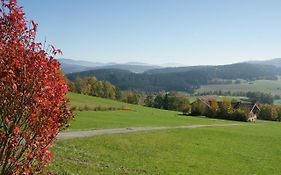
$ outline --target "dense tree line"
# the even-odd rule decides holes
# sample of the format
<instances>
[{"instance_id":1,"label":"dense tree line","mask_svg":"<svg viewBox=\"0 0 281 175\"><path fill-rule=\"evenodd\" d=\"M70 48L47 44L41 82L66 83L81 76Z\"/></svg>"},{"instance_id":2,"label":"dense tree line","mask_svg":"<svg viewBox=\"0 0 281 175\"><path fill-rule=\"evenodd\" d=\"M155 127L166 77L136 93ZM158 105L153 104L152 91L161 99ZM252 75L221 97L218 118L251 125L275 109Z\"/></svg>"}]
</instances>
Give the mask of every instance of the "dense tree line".
<instances>
[{"instance_id":1,"label":"dense tree line","mask_svg":"<svg viewBox=\"0 0 281 175\"><path fill-rule=\"evenodd\" d=\"M212 118L225 119L229 120L244 121L248 121L250 116L248 111L247 111L240 109L234 109L231 104L231 101L230 101L226 99L224 101L219 103L216 101L211 101L210 108L199 100L193 103L191 107L191 111L190 115L197 116L204 116ZM258 119L265 120L277 121L281 121L281 106L275 105L265 104L261 104L263 105L258 105L260 106L260 110L258 113Z\"/></svg>"},{"instance_id":2,"label":"dense tree line","mask_svg":"<svg viewBox=\"0 0 281 175\"><path fill-rule=\"evenodd\" d=\"M68 81L69 86L72 92L80 93L81 94L99 97L111 99L133 104L138 104L140 96L137 92L129 91L121 91L113 85L107 81L99 80L95 77L93 76L89 76L91 77L82 77L84 78L78 77L74 80L76 81Z\"/></svg>"},{"instance_id":3,"label":"dense tree line","mask_svg":"<svg viewBox=\"0 0 281 175\"><path fill-rule=\"evenodd\" d=\"M70 87L72 92L75 92L80 93L86 95L94 96L99 97L113 99L120 99L120 93L121 93L115 86L110 83L106 81L98 81L96 77L92 76L93 77L85 77L83 78L79 77L78 76L74 82L69 82L72 84L68 87Z\"/></svg>"},{"instance_id":4,"label":"dense tree line","mask_svg":"<svg viewBox=\"0 0 281 175\"><path fill-rule=\"evenodd\" d=\"M149 95L144 99L145 106L152 107L160 109L170 110L179 111L183 112L185 114L189 114L190 110L190 103L187 97L175 92L165 93L166 92L161 92L155 95Z\"/></svg>"},{"instance_id":5,"label":"dense tree line","mask_svg":"<svg viewBox=\"0 0 281 175\"><path fill-rule=\"evenodd\" d=\"M233 91L227 90L229 91L223 91L219 89L219 90L210 91L198 92L195 94L198 96L214 95L223 96L235 96L242 97L246 97L247 92L239 91Z\"/></svg>"},{"instance_id":6,"label":"dense tree line","mask_svg":"<svg viewBox=\"0 0 281 175\"><path fill-rule=\"evenodd\" d=\"M103 69L99 70L94 70L77 73L71 74L66 75L71 81L75 80L77 76L84 77L90 76L94 76L101 80L105 80L113 84L117 87L122 90L133 90L149 92L158 92L162 90L169 91L175 90L176 91L183 91L192 92L196 89L200 87L200 84L207 84L208 78L204 76L204 72L196 71L190 72L188 76L185 74L181 75L175 74L170 74L166 75L162 74L158 75L140 74L133 73L128 71L115 69Z\"/></svg>"},{"instance_id":7,"label":"dense tree line","mask_svg":"<svg viewBox=\"0 0 281 175\"><path fill-rule=\"evenodd\" d=\"M234 109L231 104L231 101L224 99L223 102L219 103L217 101L213 100L210 102L210 107L209 107L203 103L199 100L198 100L192 104L191 111L191 115L196 116L205 116L210 118L214 118L230 120L243 121L248 121L250 117L250 116L247 111L246 111L239 109Z\"/></svg>"},{"instance_id":8,"label":"dense tree line","mask_svg":"<svg viewBox=\"0 0 281 175\"><path fill-rule=\"evenodd\" d=\"M95 76L99 79L108 81L116 86L122 90L134 90L150 92L158 92L162 90L167 91L183 91L193 93L195 89L199 89L200 85L213 84L216 79L220 79L224 82L229 83L233 80L239 79L250 80L248 81L259 79L276 79L276 75L281 71L273 66L255 65L243 63L239 64L228 65L220 66L210 66L179 68L175 68L174 67L175 71L158 70L156 73L152 71L144 73L133 73L129 71L124 70L112 69L105 69L93 70L70 74L67 75L70 80L74 81L77 76L85 77L90 76ZM177 72L177 69L182 70Z\"/></svg>"},{"instance_id":9,"label":"dense tree line","mask_svg":"<svg viewBox=\"0 0 281 175\"><path fill-rule=\"evenodd\" d=\"M256 92L247 92L246 96L251 100L249 101L256 103L256 102L260 103L269 104L273 104L273 102L274 100L272 95L268 93Z\"/></svg>"},{"instance_id":10,"label":"dense tree line","mask_svg":"<svg viewBox=\"0 0 281 175\"><path fill-rule=\"evenodd\" d=\"M264 120L281 121L281 106L273 105L264 104L266 105L262 105L259 113L258 118Z\"/></svg>"}]
</instances>

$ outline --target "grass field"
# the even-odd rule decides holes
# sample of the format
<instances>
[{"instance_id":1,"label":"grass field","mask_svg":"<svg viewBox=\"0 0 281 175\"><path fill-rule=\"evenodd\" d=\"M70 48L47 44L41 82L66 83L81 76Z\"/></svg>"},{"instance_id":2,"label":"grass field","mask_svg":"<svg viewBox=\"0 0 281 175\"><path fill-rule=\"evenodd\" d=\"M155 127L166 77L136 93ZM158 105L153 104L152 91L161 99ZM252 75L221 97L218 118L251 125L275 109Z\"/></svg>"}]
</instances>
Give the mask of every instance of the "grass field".
<instances>
[{"instance_id":1,"label":"grass field","mask_svg":"<svg viewBox=\"0 0 281 175\"><path fill-rule=\"evenodd\" d=\"M230 121L219 120L213 119L211 120L204 117L196 117L184 116L179 112L170 111L162 110L151 108L144 107L137 105L133 105L115 101L111 100L93 97L71 93L68 96L71 102L71 105L82 106L86 105L91 107L102 106L116 106L114 107L123 106L127 106L130 110L103 111L75 111L76 117L71 123L69 130L80 130L101 129L110 128L131 127L135 126L139 127L144 126L173 126L194 124L225 123L229 123Z\"/></svg>"},{"instance_id":2,"label":"grass field","mask_svg":"<svg viewBox=\"0 0 281 175\"><path fill-rule=\"evenodd\" d=\"M260 121L256 123L240 123L240 126L222 127L212 127L188 129L173 129L157 131L97 136L93 137L75 139L57 142L53 149L54 155L54 159L48 169L58 175L79 174L83 175L106 174L149 174L199 174L197 175L205 174L214 175L223 174L228 175L245 174L268 175L280 174L281 170L280 161L281 163L281 123ZM81 112L77 113L76 120L72 122L71 129L76 130L123 127L134 125L139 126L188 125L188 124L225 122L232 123L231 121L221 121L204 118L188 117L179 116L177 112L156 110L132 105L128 105L133 111L87 112ZM118 102L111 101L107 103L105 99L101 99L90 97L86 97L74 94L68 94L73 104L75 98L80 98L80 104L83 105L84 98L93 105L101 105L104 101L104 105L125 105Z\"/></svg>"},{"instance_id":3,"label":"grass field","mask_svg":"<svg viewBox=\"0 0 281 175\"><path fill-rule=\"evenodd\" d=\"M67 96L69 98L71 105L72 106L81 107L88 106L89 108L100 107L113 107L130 106L134 106L129 104L128 104L112 100L100 98L84 95L79 94L75 93L68 93Z\"/></svg>"},{"instance_id":4,"label":"grass field","mask_svg":"<svg viewBox=\"0 0 281 175\"><path fill-rule=\"evenodd\" d=\"M256 124L245 124L241 126L229 127L186 129L178 129L159 131L139 133L122 134L78 139L58 142L54 148L54 160L49 168L58 174L81 174L85 175L89 174L208 174L212 175L223 174L231 175L242 174L246 175L251 174L263 175L267 174L271 175L280 174L281 168L280 164L281 160L281 140L280 123L266 122L261 122Z\"/></svg>"},{"instance_id":5,"label":"grass field","mask_svg":"<svg viewBox=\"0 0 281 175\"><path fill-rule=\"evenodd\" d=\"M271 93L273 95L281 95L281 80L280 78L277 80L257 80L252 82L252 84L247 83L235 84L217 85L209 85L201 86L201 88L196 91L199 92L206 92L220 90L224 92L228 91L235 92L244 92L253 91L251 92L258 91L267 93Z\"/></svg>"}]
</instances>

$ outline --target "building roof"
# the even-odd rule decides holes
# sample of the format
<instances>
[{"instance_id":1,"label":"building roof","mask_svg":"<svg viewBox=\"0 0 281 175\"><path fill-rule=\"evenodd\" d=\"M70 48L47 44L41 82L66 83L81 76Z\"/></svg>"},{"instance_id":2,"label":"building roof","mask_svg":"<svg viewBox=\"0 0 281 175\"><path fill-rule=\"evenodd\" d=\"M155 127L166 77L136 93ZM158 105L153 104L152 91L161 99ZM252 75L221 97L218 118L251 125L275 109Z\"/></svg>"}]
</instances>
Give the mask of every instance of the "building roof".
<instances>
[{"instance_id":1,"label":"building roof","mask_svg":"<svg viewBox=\"0 0 281 175\"><path fill-rule=\"evenodd\" d=\"M245 110L249 112L254 112L252 111L257 110L259 111L260 109L257 104L253 103L245 103L237 102L235 103L231 103L232 107L235 109L240 109Z\"/></svg>"},{"instance_id":2,"label":"building roof","mask_svg":"<svg viewBox=\"0 0 281 175\"><path fill-rule=\"evenodd\" d=\"M260 109L257 104L253 103L248 103L236 102L232 102L231 104L232 108L237 109L239 109L247 111L250 113L253 112L260 111ZM202 96L198 98L199 100L210 108L211 108L211 103L212 101L216 101L216 98L212 96ZM219 104L223 102L217 102Z\"/></svg>"},{"instance_id":3,"label":"building roof","mask_svg":"<svg viewBox=\"0 0 281 175\"><path fill-rule=\"evenodd\" d=\"M217 101L215 97L211 96L202 96L198 98L199 100L209 107L211 107L211 102L213 101Z\"/></svg>"}]
</instances>

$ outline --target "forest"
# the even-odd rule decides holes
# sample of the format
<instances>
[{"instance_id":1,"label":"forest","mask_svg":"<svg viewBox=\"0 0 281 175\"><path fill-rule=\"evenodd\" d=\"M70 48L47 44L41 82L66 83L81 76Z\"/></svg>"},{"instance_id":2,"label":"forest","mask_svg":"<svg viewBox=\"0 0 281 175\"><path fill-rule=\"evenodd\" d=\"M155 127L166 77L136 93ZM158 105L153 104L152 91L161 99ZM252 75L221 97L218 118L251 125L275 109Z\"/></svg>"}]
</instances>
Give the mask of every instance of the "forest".
<instances>
[{"instance_id":1,"label":"forest","mask_svg":"<svg viewBox=\"0 0 281 175\"><path fill-rule=\"evenodd\" d=\"M94 76L101 80L107 81L113 84L117 87L122 90L138 90L150 92L155 92L163 90L168 91L183 91L187 92L192 93L202 85L205 85L214 83L214 79L235 80L239 79L243 79L249 81L257 80L262 79L266 79L275 80L280 73L280 69L274 66L266 65L258 65L246 63L239 63L235 64L218 66L200 66L181 68L159 69L152 70L142 73L133 73L127 70L113 69L105 69L93 70L85 71L77 73L67 74L67 76L71 81L75 80L77 76L84 77L90 76Z\"/></svg>"}]
</instances>

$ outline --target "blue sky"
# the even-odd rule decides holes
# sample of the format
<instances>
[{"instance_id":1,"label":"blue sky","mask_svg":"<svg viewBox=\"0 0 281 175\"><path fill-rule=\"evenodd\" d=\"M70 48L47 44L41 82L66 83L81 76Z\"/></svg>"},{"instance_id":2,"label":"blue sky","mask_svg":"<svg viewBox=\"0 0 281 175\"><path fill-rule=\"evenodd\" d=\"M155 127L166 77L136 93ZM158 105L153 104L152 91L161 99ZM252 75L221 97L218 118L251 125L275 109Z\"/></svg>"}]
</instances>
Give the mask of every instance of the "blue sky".
<instances>
[{"instance_id":1,"label":"blue sky","mask_svg":"<svg viewBox=\"0 0 281 175\"><path fill-rule=\"evenodd\" d=\"M38 40L43 41L46 36L48 42L63 50L63 57L98 62L144 62L154 64L177 63L185 65L212 64L224 64L254 59L259 60L275 58L281 58L281 0L276 0L18 0L23 5L29 19L34 19L39 25Z\"/></svg>"}]
</instances>

